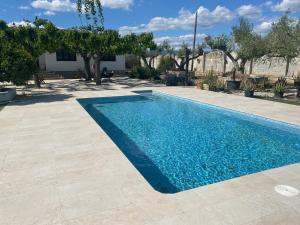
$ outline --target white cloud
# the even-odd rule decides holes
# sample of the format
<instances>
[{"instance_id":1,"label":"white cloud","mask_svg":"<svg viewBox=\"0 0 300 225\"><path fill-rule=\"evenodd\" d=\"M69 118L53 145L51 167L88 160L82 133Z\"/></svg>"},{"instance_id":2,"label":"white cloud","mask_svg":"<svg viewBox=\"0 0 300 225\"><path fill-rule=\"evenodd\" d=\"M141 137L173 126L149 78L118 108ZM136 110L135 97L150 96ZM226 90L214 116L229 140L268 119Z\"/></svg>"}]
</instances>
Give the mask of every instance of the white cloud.
<instances>
[{"instance_id":1,"label":"white cloud","mask_svg":"<svg viewBox=\"0 0 300 225\"><path fill-rule=\"evenodd\" d=\"M32 9L28 6L19 6L18 9L23 10L29 10Z\"/></svg>"},{"instance_id":2,"label":"white cloud","mask_svg":"<svg viewBox=\"0 0 300 225\"><path fill-rule=\"evenodd\" d=\"M261 17L262 15L262 10L258 7L254 6L250 4L248 5L244 5L240 6L237 10L238 15L244 17L248 18L249 19L257 19Z\"/></svg>"},{"instance_id":3,"label":"white cloud","mask_svg":"<svg viewBox=\"0 0 300 225\"><path fill-rule=\"evenodd\" d=\"M134 3L134 0L101 0L101 2L104 8L105 7L115 9L130 9L131 5L132 7Z\"/></svg>"},{"instance_id":4,"label":"white cloud","mask_svg":"<svg viewBox=\"0 0 300 225\"><path fill-rule=\"evenodd\" d=\"M262 4L261 5L261 6L268 7L272 6L273 4L273 2L271 1L267 1Z\"/></svg>"},{"instance_id":5,"label":"white cloud","mask_svg":"<svg viewBox=\"0 0 300 225\"><path fill-rule=\"evenodd\" d=\"M167 40L172 47L177 48L178 48L184 43L190 46L192 46L193 42L194 35L192 34L186 34L188 35L175 36L169 37L171 36L167 36L156 38L154 40L157 44L161 44L165 41ZM196 44L197 43L201 43L203 40L207 35L203 34L197 34Z\"/></svg>"},{"instance_id":6,"label":"white cloud","mask_svg":"<svg viewBox=\"0 0 300 225\"><path fill-rule=\"evenodd\" d=\"M8 26L12 27L17 26L15 27L22 26L29 26L34 27L34 24L30 22L24 21L16 21L8 23Z\"/></svg>"},{"instance_id":7,"label":"white cloud","mask_svg":"<svg viewBox=\"0 0 300 225\"><path fill-rule=\"evenodd\" d=\"M75 12L77 9L77 5L74 1L68 0L34 0L31 4L32 7L38 9L42 9L46 10L45 15L54 15L54 12ZM103 7L115 9L128 9L134 4L134 0L101 0Z\"/></svg>"},{"instance_id":8,"label":"white cloud","mask_svg":"<svg viewBox=\"0 0 300 225\"><path fill-rule=\"evenodd\" d=\"M46 11L45 10L44 15L48 16L52 16L56 15L56 13L52 11Z\"/></svg>"},{"instance_id":9,"label":"white cloud","mask_svg":"<svg viewBox=\"0 0 300 225\"><path fill-rule=\"evenodd\" d=\"M265 21L260 24L254 27L254 31L259 34L264 35L265 35L270 32L270 31L272 27L273 21Z\"/></svg>"},{"instance_id":10,"label":"white cloud","mask_svg":"<svg viewBox=\"0 0 300 225\"><path fill-rule=\"evenodd\" d=\"M136 26L124 26L119 28L120 33L123 34L133 33L150 32L166 30L171 30L180 29L189 30L193 28L194 24L195 17L195 13L190 12L189 10L181 9L179 12L177 17L168 17L170 18L162 17L155 17L150 20L148 24L143 24ZM234 16L232 12L228 8L221 6L217 6L212 12L202 6L198 7L198 26L203 28L204 27L209 27L213 26L217 24L224 23L232 20Z\"/></svg>"},{"instance_id":11,"label":"white cloud","mask_svg":"<svg viewBox=\"0 0 300 225\"><path fill-rule=\"evenodd\" d=\"M36 0L32 2L31 5L33 8L42 9L49 11L56 12L69 12L76 11L76 4L72 2L69 0Z\"/></svg>"},{"instance_id":12,"label":"white cloud","mask_svg":"<svg viewBox=\"0 0 300 225\"><path fill-rule=\"evenodd\" d=\"M271 7L272 10L275 11L285 12L286 11L296 12L300 12L300 0L281 0L283 1L272 6Z\"/></svg>"}]
</instances>

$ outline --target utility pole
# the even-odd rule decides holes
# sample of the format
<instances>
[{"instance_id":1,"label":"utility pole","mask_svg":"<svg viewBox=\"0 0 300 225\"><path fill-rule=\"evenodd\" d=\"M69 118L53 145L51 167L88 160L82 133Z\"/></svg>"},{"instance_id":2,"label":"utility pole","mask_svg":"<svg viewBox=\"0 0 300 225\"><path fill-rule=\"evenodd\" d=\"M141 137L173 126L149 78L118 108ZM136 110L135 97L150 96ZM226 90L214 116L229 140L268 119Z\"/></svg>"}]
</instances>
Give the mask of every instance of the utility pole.
<instances>
[{"instance_id":1,"label":"utility pole","mask_svg":"<svg viewBox=\"0 0 300 225\"><path fill-rule=\"evenodd\" d=\"M194 34L193 46L192 57L191 71L193 71L194 67L194 61L195 51L196 39L197 29L197 25L198 11L196 11L195 18Z\"/></svg>"}]
</instances>

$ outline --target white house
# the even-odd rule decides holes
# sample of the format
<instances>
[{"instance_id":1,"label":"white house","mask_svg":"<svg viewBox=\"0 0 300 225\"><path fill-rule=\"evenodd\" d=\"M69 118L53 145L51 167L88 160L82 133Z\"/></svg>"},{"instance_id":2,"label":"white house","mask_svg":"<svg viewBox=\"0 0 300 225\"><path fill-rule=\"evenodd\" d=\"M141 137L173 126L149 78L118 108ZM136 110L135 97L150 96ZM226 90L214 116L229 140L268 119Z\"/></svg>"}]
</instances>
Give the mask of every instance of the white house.
<instances>
[{"instance_id":1,"label":"white house","mask_svg":"<svg viewBox=\"0 0 300 225\"><path fill-rule=\"evenodd\" d=\"M79 54L75 54L69 53L61 50L54 53L46 53L39 57L39 64L41 69L48 72L61 72L84 71L84 65L83 58ZM108 71L113 71L121 73L125 72L125 55L109 55L105 56L101 62L101 71L105 66ZM92 65L95 63L91 59L91 69L93 70L94 66Z\"/></svg>"}]
</instances>

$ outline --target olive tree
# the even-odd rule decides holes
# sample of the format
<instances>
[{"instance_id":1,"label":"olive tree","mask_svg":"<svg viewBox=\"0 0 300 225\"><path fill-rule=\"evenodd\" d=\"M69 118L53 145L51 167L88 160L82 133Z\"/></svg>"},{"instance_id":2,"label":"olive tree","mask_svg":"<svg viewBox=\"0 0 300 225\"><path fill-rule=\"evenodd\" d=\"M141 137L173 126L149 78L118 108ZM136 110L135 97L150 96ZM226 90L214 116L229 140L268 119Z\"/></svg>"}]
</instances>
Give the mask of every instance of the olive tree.
<instances>
[{"instance_id":1,"label":"olive tree","mask_svg":"<svg viewBox=\"0 0 300 225\"><path fill-rule=\"evenodd\" d=\"M153 63L154 58L158 56L159 54L157 47L153 39L153 34L151 33L143 33L138 35L136 34L131 34L124 37L124 38L130 47L130 49L131 53L139 57L143 62L146 67L151 68Z\"/></svg>"},{"instance_id":2,"label":"olive tree","mask_svg":"<svg viewBox=\"0 0 300 225\"><path fill-rule=\"evenodd\" d=\"M237 48L235 48L237 55L237 59L240 61L238 70L243 73L245 72L245 65L247 61L250 61L250 73L252 73L252 64L253 60L257 59L263 56L267 53L266 51L265 40L258 34L253 31L253 24L250 24L250 22L243 18L240 18L239 23L237 26L233 26L232 29L232 35Z\"/></svg>"},{"instance_id":3,"label":"olive tree","mask_svg":"<svg viewBox=\"0 0 300 225\"><path fill-rule=\"evenodd\" d=\"M179 48L181 49L174 50L176 49L172 49L171 54L170 53L171 58L175 64L177 68L181 71L183 71L188 70L190 61L196 59L204 53L202 44L197 46L199 47L196 48L194 56L192 54L192 50L185 44L184 44Z\"/></svg>"},{"instance_id":4,"label":"olive tree","mask_svg":"<svg viewBox=\"0 0 300 225\"><path fill-rule=\"evenodd\" d=\"M278 22L272 24L272 28L270 32L267 37L269 52L269 57L279 57L285 60L286 64L285 71L285 76L287 76L289 70L289 66L292 59L293 59L300 54L299 50L300 42L300 37L299 39L300 33L300 23L299 19L295 20L289 18L288 15L285 15L280 18Z\"/></svg>"},{"instance_id":5,"label":"olive tree","mask_svg":"<svg viewBox=\"0 0 300 225\"><path fill-rule=\"evenodd\" d=\"M68 51L69 51L80 54L80 55L83 59L84 63L85 77L86 80L91 80L92 75L90 67L90 63L92 56L92 46L93 48L91 41L92 34L90 30L83 28L75 28L63 31L63 39L64 47L68 49Z\"/></svg>"}]
</instances>

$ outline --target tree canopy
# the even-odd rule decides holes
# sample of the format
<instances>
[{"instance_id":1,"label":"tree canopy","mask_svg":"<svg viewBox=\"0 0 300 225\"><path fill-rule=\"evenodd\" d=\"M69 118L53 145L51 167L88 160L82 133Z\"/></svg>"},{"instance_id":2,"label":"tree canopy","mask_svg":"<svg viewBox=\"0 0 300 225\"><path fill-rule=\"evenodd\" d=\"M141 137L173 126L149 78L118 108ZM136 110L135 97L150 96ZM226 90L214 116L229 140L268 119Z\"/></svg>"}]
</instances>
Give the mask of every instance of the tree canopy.
<instances>
[{"instance_id":1,"label":"tree canopy","mask_svg":"<svg viewBox=\"0 0 300 225\"><path fill-rule=\"evenodd\" d=\"M287 75L289 68L290 61L298 55L300 54L300 27L300 20L294 20L289 18L288 15L285 15L280 18L278 22L272 24L272 28L270 32L267 37L269 57L278 57L283 58L286 62L285 76Z\"/></svg>"},{"instance_id":2,"label":"tree canopy","mask_svg":"<svg viewBox=\"0 0 300 225\"><path fill-rule=\"evenodd\" d=\"M19 39L15 34L14 30L7 26L7 25L4 21L0 21L0 82L11 82L17 85L21 85L26 83L32 76L36 72L38 68L33 56L27 50L22 44Z\"/></svg>"},{"instance_id":3,"label":"tree canopy","mask_svg":"<svg viewBox=\"0 0 300 225\"><path fill-rule=\"evenodd\" d=\"M77 0L77 10L79 14L80 17L80 19L83 14L88 22L89 21L92 20L92 24L89 24L88 27L93 30L103 30L104 27L103 26L104 21L102 5L100 0Z\"/></svg>"}]
</instances>

